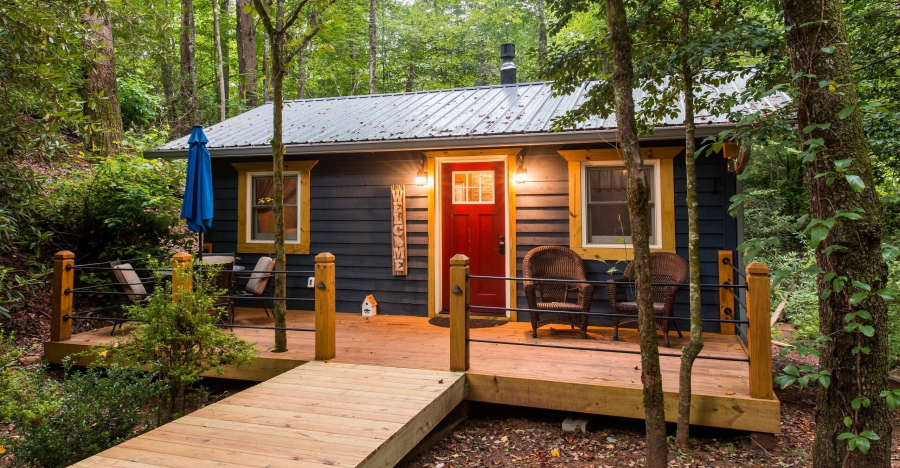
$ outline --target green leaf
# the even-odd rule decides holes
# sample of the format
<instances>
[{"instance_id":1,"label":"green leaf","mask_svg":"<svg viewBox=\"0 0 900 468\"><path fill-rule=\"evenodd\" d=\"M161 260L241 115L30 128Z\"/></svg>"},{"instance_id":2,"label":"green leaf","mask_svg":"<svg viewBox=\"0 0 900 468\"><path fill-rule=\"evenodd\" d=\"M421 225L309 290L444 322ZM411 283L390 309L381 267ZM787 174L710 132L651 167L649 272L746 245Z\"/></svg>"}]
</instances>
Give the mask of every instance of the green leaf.
<instances>
[{"instance_id":1,"label":"green leaf","mask_svg":"<svg viewBox=\"0 0 900 468\"><path fill-rule=\"evenodd\" d=\"M788 375L782 375L774 379L774 383L780 386L782 390L795 383L796 378L792 377Z\"/></svg>"},{"instance_id":2,"label":"green leaf","mask_svg":"<svg viewBox=\"0 0 900 468\"><path fill-rule=\"evenodd\" d=\"M860 433L860 437L863 437L870 440L880 440L880 438L874 431L870 430L866 430Z\"/></svg>"},{"instance_id":3,"label":"green leaf","mask_svg":"<svg viewBox=\"0 0 900 468\"><path fill-rule=\"evenodd\" d=\"M855 437L857 438L851 439L851 443L855 442L858 449L864 454L866 454L870 448L870 443L868 439L861 437Z\"/></svg>"},{"instance_id":4,"label":"green leaf","mask_svg":"<svg viewBox=\"0 0 900 468\"><path fill-rule=\"evenodd\" d=\"M859 327L859 331L863 334L868 337L870 337L874 336L875 332L875 331L874 327L866 325L862 325L860 326Z\"/></svg>"},{"instance_id":5,"label":"green leaf","mask_svg":"<svg viewBox=\"0 0 900 468\"><path fill-rule=\"evenodd\" d=\"M866 320L872 320L872 316L868 311L864 310L860 310L856 312L857 316L862 318Z\"/></svg>"},{"instance_id":6,"label":"green leaf","mask_svg":"<svg viewBox=\"0 0 900 468\"><path fill-rule=\"evenodd\" d=\"M862 192L866 187L864 182L859 176L855 175L847 174L845 178L852 188L857 192Z\"/></svg>"},{"instance_id":7,"label":"green leaf","mask_svg":"<svg viewBox=\"0 0 900 468\"><path fill-rule=\"evenodd\" d=\"M819 383L825 388L828 388L830 385L831 379L829 376L825 375L820 375L819 379Z\"/></svg>"},{"instance_id":8,"label":"green leaf","mask_svg":"<svg viewBox=\"0 0 900 468\"><path fill-rule=\"evenodd\" d=\"M858 396L851 401L851 406L854 410L858 410L862 407L868 408L870 404L870 400L864 396Z\"/></svg>"},{"instance_id":9,"label":"green leaf","mask_svg":"<svg viewBox=\"0 0 900 468\"><path fill-rule=\"evenodd\" d=\"M793 376L798 377L800 376L799 370L794 366L793 365L789 365L782 369L785 373Z\"/></svg>"},{"instance_id":10,"label":"green leaf","mask_svg":"<svg viewBox=\"0 0 900 468\"><path fill-rule=\"evenodd\" d=\"M830 45L821 48L821 51L827 54L831 54L835 51L836 47L834 45Z\"/></svg>"},{"instance_id":11,"label":"green leaf","mask_svg":"<svg viewBox=\"0 0 900 468\"><path fill-rule=\"evenodd\" d=\"M851 106L846 107L839 112L838 117L843 120L852 114L856 107L855 105L851 105Z\"/></svg>"},{"instance_id":12,"label":"green leaf","mask_svg":"<svg viewBox=\"0 0 900 468\"><path fill-rule=\"evenodd\" d=\"M859 281L853 280L852 279L851 284L854 286L858 288L863 289L866 291L871 291L871 286L865 283Z\"/></svg>"},{"instance_id":13,"label":"green leaf","mask_svg":"<svg viewBox=\"0 0 900 468\"><path fill-rule=\"evenodd\" d=\"M828 227L820 224L815 227L811 230L811 247L816 248L828 235L829 231Z\"/></svg>"},{"instance_id":14,"label":"green leaf","mask_svg":"<svg viewBox=\"0 0 900 468\"><path fill-rule=\"evenodd\" d=\"M865 292L854 293L850 298L850 301L851 305L855 305L867 299L869 295L869 293Z\"/></svg>"},{"instance_id":15,"label":"green leaf","mask_svg":"<svg viewBox=\"0 0 900 468\"><path fill-rule=\"evenodd\" d=\"M896 299L900 294L900 290L893 288L882 288L874 293L886 301L892 301Z\"/></svg>"},{"instance_id":16,"label":"green leaf","mask_svg":"<svg viewBox=\"0 0 900 468\"><path fill-rule=\"evenodd\" d=\"M843 421L845 426L847 427L851 427L852 425L852 419L849 417L845 417ZM842 440L839 435L839 440Z\"/></svg>"},{"instance_id":17,"label":"green leaf","mask_svg":"<svg viewBox=\"0 0 900 468\"><path fill-rule=\"evenodd\" d=\"M855 438L856 436L855 434L847 432L838 435L838 440L845 440ZM852 423L849 417L845 418L845 424L848 428Z\"/></svg>"}]
</instances>

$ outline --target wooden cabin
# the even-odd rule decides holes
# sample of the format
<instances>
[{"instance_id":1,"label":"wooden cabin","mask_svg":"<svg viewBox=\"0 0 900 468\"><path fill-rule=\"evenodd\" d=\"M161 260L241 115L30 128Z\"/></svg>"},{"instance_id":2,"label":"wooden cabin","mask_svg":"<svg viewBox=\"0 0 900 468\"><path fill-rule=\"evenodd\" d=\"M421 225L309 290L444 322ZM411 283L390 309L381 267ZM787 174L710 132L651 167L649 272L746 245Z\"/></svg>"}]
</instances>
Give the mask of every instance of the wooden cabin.
<instances>
[{"instance_id":1,"label":"wooden cabin","mask_svg":"<svg viewBox=\"0 0 900 468\"><path fill-rule=\"evenodd\" d=\"M554 119L583 104L590 83L567 95L554 95L549 83L512 83L497 86L291 101L284 108L286 269L310 274L289 275L287 296L315 302L288 301L288 352L273 353L272 318L254 302L239 300L232 332L256 344L261 353L250 366L228 370L223 377L266 382L248 392L284 394L293 402L236 397L259 421L232 413L218 415L242 428L268 421L269 412L316 412L296 407L309 391L338 396L344 405L359 397L374 405L402 399L399 388L432 402L422 389L447 394L445 389L414 382L416 378L435 379L455 385L454 400L432 415L439 421L461 400L634 418L643 418L640 357L636 330L626 330L614 342L607 317L591 316L587 337L567 326L546 326L533 338L521 282L523 256L538 246L567 246L584 260L588 281L619 277L631 256L623 164L616 146L615 118L595 118L565 130L554 130ZM768 269L759 263L744 267L734 249L742 242L742 218L728 215L729 199L741 192L730 148L697 159L701 254L702 297L706 346L694 367L691 423L772 435L780 431L780 405L772 389ZM236 252L240 265L251 270L260 257L274 254L273 178L271 156L272 106L267 104L205 129L214 177L215 209L212 231L205 236L211 252ZM651 186L652 250L688 256L684 132L680 115L662 120L640 146ZM71 252L60 252L56 258L52 339L43 348L52 363L113 338L107 329L71 335L71 321L80 318L72 299L75 263ZM667 421L676 420L680 350L687 342L687 334L660 351ZM697 143L735 125L723 115L702 115L697 130ZM155 158L184 158L188 153L186 136L146 154ZM605 289L596 287L591 312L609 312ZM377 316L363 317L359 307L370 296L377 300ZM688 291L677 296L675 316L688 316ZM415 444L436 421L430 421L403 443ZM740 79L713 92L741 89ZM136 446L130 455L143 457L148 449ZM224 436L210 428L203 441ZM218 451L207 451L203 457L220 461ZM365 380L341 381L356 371ZM314 360L325 360L332 366L303 365ZM410 447L389 449L401 457Z\"/></svg>"}]
</instances>

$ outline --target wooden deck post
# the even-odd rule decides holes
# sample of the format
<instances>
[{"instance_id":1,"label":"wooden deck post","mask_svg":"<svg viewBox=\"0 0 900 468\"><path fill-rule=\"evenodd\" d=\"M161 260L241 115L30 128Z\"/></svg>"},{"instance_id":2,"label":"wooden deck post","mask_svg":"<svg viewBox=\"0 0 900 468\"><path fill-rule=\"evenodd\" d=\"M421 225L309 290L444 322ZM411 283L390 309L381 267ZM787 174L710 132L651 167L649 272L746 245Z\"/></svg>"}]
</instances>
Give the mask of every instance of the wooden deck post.
<instances>
[{"instance_id":1,"label":"wooden deck post","mask_svg":"<svg viewBox=\"0 0 900 468\"><path fill-rule=\"evenodd\" d=\"M747 266L747 281L748 291L747 295L748 327L748 347L750 356L750 393L753 398L766 399L774 399L772 368L771 344L770 303L770 291L769 268L762 263L754 262Z\"/></svg>"},{"instance_id":2,"label":"wooden deck post","mask_svg":"<svg viewBox=\"0 0 900 468\"><path fill-rule=\"evenodd\" d=\"M727 250L720 250L718 253L718 280L720 285L729 284L734 285L734 271L732 267L734 259L733 251ZM726 288L719 288L719 301L720 319L725 320L733 320L737 317L734 313L735 300L733 295L734 291ZM726 335L735 335L735 324L731 323L720 323L720 333Z\"/></svg>"},{"instance_id":3,"label":"wooden deck post","mask_svg":"<svg viewBox=\"0 0 900 468\"><path fill-rule=\"evenodd\" d=\"M469 290L469 258L459 253L450 259L450 341L450 371L469 371L470 357L468 338L469 334L469 316L468 312Z\"/></svg>"},{"instance_id":4,"label":"wooden deck post","mask_svg":"<svg viewBox=\"0 0 900 468\"><path fill-rule=\"evenodd\" d=\"M74 282L74 254L69 251L60 251L54 255L54 269L52 289L51 331L50 341L65 341L71 339L71 320L73 297L71 292Z\"/></svg>"},{"instance_id":5,"label":"wooden deck post","mask_svg":"<svg viewBox=\"0 0 900 468\"><path fill-rule=\"evenodd\" d=\"M182 295L188 293L192 292L192 255L186 252L178 252L172 258L172 302L178 302Z\"/></svg>"},{"instance_id":6,"label":"wooden deck post","mask_svg":"<svg viewBox=\"0 0 900 468\"><path fill-rule=\"evenodd\" d=\"M315 268L315 360L326 360L333 359L336 355L335 328L335 267L334 262L335 256L330 253L320 253L315 258L316 263Z\"/></svg>"}]
</instances>

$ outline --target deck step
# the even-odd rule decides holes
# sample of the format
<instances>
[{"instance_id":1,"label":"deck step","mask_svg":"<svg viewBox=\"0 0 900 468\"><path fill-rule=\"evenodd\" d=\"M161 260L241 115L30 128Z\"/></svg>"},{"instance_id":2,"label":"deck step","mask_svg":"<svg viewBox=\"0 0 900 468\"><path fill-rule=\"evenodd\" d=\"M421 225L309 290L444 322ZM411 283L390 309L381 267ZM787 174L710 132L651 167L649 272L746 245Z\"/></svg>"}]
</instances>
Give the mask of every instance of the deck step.
<instances>
[{"instance_id":1,"label":"deck step","mask_svg":"<svg viewBox=\"0 0 900 468\"><path fill-rule=\"evenodd\" d=\"M210 466L229 468L252 467L275 467L320 468L327 466L389 468L397 463L466 397L465 377L463 373L314 361L303 365L80 462L72 467L146 467L187 468Z\"/></svg>"}]
</instances>

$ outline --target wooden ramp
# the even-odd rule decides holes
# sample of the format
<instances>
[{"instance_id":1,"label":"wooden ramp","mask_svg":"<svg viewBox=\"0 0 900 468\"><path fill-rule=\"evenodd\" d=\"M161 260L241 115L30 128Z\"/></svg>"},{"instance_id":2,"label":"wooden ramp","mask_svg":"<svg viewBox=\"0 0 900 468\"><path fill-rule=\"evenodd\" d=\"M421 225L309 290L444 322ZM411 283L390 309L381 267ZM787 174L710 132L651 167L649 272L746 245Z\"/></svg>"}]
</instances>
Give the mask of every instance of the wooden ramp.
<instances>
[{"instance_id":1,"label":"wooden ramp","mask_svg":"<svg viewBox=\"0 0 900 468\"><path fill-rule=\"evenodd\" d=\"M465 377L464 373L313 361L271 379L78 463L74 467L192 468L199 467L277 467L320 468L326 466L389 468L398 462L466 397Z\"/></svg>"}]
</instances>

